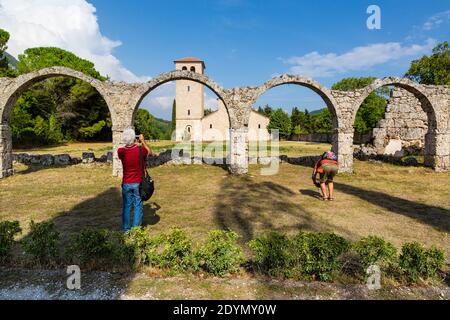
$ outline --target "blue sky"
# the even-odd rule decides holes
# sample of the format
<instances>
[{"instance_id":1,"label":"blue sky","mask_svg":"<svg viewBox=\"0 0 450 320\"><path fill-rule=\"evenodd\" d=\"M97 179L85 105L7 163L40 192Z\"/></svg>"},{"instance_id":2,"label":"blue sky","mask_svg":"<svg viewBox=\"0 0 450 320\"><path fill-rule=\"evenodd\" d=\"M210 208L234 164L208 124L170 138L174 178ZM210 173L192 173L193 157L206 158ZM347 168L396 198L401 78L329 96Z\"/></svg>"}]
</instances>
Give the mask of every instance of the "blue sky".
<instances>
[{"instance_id":1,"label":"blue sky","mask_svg":"<svg viewBox=\"0 0 450 320\"><path fill-rule=\"evenodd\" d=\"M276 75L284 73L295 73L309 76L329 87L342 78L352 76L401 76L408 68L410 61L430 52L437 42L450 40L450 0L417 1L366 1L362 0L344 1L323 0L319 1L223 0L160 1L124 0L42 0L38 8L32 0L0 0L0 27L8 28L15 39L11 44L13 54L19 52L27 45L59 45L93 61L100 70L118 80L146 79L174 69L173 60L185 56L195 56L205 60L207 75L226 88L247 85L258 85ZM288 111L294 106L311 110L323 107L324 103L318 96L307 89L299 86L283 86L270 91L258 101L258 105L269 104L275 107L282 107ZM142 104L158 117L170 118L170 105L174 95L173 84L152 93ZM29 18L35 30L39 16L42 29L49 33L48 37L31 35L23 30L23 22L14 25L15 3L26 3L36 13ZM369 30L366 25L367 7L376 3L381 9L381 30ZM89 30L89 38L75 37L77 30L81 33ZM65 7L59 11L55 3ZM58 21L52 17L56 14L61 17ZM48 7L42 6L47 1Z\"/></svg>"}]
</instances>

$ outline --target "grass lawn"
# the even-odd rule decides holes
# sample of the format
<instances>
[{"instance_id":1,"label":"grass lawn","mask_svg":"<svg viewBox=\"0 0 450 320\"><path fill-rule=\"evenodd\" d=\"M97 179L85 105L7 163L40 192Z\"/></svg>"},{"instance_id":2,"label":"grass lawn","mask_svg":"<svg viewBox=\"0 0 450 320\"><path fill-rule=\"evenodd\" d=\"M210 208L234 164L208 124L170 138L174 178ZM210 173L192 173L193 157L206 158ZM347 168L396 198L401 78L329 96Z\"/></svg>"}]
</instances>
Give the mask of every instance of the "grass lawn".
<instances>
[{"instance_id":1,"label":"grass lawn","mask_svg":"<svg viewBox=\"0 0 450 320\"><path fill-rule=\"evenodd\" d=\"M241 235L241 242L247 241L259 234L273 230L294 233L300 230L332 231L354 240L369 235L380 235L398 246L407 241L418 241L427 245L435 244L443 248L449 258L450 202L450 173L436 173L426 168L399 167L394 165L355 161L355 174L340 174L336 179L336 202L322 202L316 199L318 191L311 183L311 168L281 163L279 174L272 176L260 176L260 166L251 166L249 175L234 177L220 167L203 165L181 166L166 165L150 170L156 181L156 192L151 202L145 205L144 224L149 225L155 234L166 231L175 226L185 229L196 239L204 238L211 229L233 229ZM26 236L29 220L37 221L52 220L63 234L68 235L85 227L109 228L119 231L121 224L121 204L120 179L111 176L111 166L96 164L88 166L82 165L63 168L44 168L16 165L17 175L0 181L0 220L20 220ZM90 149L97 153L110 149L109 143L74 144L53 148L25 151L29 153L67 153L78 155ZM318 154L329 147L325 145L291 142L282 142L280 154L293 155ZM157 142L157 148L167 148L168 142Z\"/></svg>"}]
</instances>

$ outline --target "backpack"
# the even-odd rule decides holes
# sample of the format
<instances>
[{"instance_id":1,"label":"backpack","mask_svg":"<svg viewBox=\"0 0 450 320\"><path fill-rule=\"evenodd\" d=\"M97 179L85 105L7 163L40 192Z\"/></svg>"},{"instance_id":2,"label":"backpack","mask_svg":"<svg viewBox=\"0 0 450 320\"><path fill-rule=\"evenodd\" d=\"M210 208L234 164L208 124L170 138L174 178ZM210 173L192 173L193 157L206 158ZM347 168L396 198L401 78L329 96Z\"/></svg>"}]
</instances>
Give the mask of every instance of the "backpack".
<instances>
[{"instance_id":1,"label":"backpack","mask_svg":"<svg viewBox=\"0 0 450 320\"><path fill-rule=\"evenodd\" d=\"M139 161L142 174L142 179L139 187L140 195L143 201L148 201L152 196L155 190L154 181L147 171L144 167L142 163L143 162L142 147L140 147L140 157Z\"/></svg>"},{"instance_id":2,"label":"backpack","mask_svg":"<svg viewBox=\"0 0 450 320\"><path fill-rule=\"evenodd\" d=\"M328 160L337 161L337 157L335 153L331 151L329 151L325 152L322 156L322 160Z\"/></svg>"}]
</instances>

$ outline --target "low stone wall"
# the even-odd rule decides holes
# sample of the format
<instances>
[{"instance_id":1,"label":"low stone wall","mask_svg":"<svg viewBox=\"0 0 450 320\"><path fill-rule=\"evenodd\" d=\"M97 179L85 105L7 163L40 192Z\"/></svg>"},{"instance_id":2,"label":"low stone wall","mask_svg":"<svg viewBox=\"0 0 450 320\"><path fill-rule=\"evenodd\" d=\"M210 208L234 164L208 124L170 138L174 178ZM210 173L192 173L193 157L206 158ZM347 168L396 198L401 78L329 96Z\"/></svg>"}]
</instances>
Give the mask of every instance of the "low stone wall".
<instances>
[{"instance_id":1,"label":"low stone wall","mask_svg":"<svg viewBox=\"0 0 450 320\"><path fill-rule=\"evenodd\" d=\"M84 152L81 157L72 157L67 154L63 154L55 155L47 154L39 155L23 153L19 154L13 154L13 162L17 163L21 163L27 165L34 165L47 167L52 166L65 166L76 165L82 163L91 163L95 162L106 163L112 163L112 152L108 152L107 154L103 155L99 158L96 158L94 152Z\"/></svg>"},{"instance_id":2,"label":"low stone wall","mask_svg":"<svg viewBox=\"0 0 450 320\"><path fill-rule=\"evenodd\" d=\"M391 163L391 164L407 166L419 166L417 159L413 157L405 157L405 154L402 152L397 153L394 155L377 154L377 148L373 146L359 146L354 149L354 158L363 161L371 161Z\"/></svg>"},{"instance_id":3,"label":"low stone wall","mask_svg":"<svg viewBox=\"0 0 450 320\"><path fill-rule=\"evenodd\" d=\"M297 134L292 134L289 139L291 141L314 142L319 143L327 143L331 144L333 136L331 133L313 133L311 134L303 134L295 135ZM364 144L371 143L373 139L373 135L372 132L365 134L354 133L354 144Z\"/></svg>"}]
</instances>

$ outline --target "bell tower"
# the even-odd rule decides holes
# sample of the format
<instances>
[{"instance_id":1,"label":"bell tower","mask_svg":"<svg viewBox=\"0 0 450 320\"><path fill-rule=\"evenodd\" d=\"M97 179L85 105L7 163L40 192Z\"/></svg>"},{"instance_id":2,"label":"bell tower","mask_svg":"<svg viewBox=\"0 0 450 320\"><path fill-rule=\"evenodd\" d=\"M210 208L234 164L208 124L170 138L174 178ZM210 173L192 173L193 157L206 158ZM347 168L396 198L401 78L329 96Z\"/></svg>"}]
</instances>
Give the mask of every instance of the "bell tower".
<instances>
[{"instance_id":1,"label":"bell tower","mask_svg":"<svg viewBox=\"0 0 450 320\"><path fill-rule=\"evenodd\" d=\"M190 141L202 141L202 123L201 121L204 116L204 86L201 84L193 81L185 80L176 80L176 141L181 141L185 140ZM185 70L202 74L204 74L205 64L202 60L192 57L187 57L174 61L176 70Z\"/></svg>"}]
</instances>

